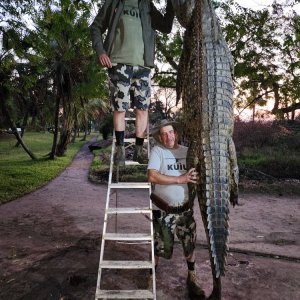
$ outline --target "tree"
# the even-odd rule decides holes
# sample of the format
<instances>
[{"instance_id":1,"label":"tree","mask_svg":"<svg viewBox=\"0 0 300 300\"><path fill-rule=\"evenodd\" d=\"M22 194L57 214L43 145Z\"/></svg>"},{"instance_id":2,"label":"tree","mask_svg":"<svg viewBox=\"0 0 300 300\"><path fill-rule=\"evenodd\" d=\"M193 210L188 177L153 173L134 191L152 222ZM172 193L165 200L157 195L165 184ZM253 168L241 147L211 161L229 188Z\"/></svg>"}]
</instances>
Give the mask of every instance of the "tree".
<instances>
[{"instance_id":1,"label":"tree","mask_svg":"<svg viewBox=\"0 0 300 300\"><path fill-rule=\"evenodd\" d=\"M0 56L0 102L2 115L2 121L6 125L10 127L18 142L32 159L37 159L31 151L24 143L21 136L18 131L16 122L20 117L20 107L29 106L25 104L27 102L28 90L32 87L34 80L32 76L28 73L28 69L24 68L23 61L27 58L29 46L27 40L28 35L27 34L26 25L20 16L24 13L27 13L31 11L31 7L32 1L20 1L2 1L0 5L0 15L1 19L0 32L2 36L2 42ZM28 109L23 120L23 124L27 122L28 114Z\"/></svg>"},{"instance_id":2,"label":"tree","mask_svg":"<svg viewBox=\"0 0 300 300\"><path fill-rule=\"evenodd\" d=\"M254 113L256 106L264 106L273 99L273 106L272 113L278 118L294 118L296 109L300 109L299 93L300 85L300 57L299 53L300 43L300 16L292 9L298 1L287 0L283 5L274 0L272 5L257 11L242 7L233 1L214 1L224 34L235 61L234 78L237 94L235 98L235 104L240 111L251 107ZM175 88L175 77L178 67L182 44L183 31L175 22L174 32L172 38L159 34L157 41L157 58L159 62L155 68L154 79L159 86ZM168 62L169 67L165 66Z\"/></svg>"},{"instance_id":3,"label":"tree","mask_svg":"<svg viewBox=\"0 0 300 300\"><path fill-rule=\"evenodd\" d=\"M58 1L46 1L35 20L36 26L36 38L38 41L35 50L44 60L44 64L48 66L48 72L53 83L52 90L55 95L54 134L52 150L49 157L53 158L57 155L60 156L64 154L71 139L71 135L74 125L75 119L78 124L78 112L84 109L90 95L99 88L93 87L89 92L83 88L84 82L91 81L88 77L94 77L94 74L88 74L93 55L90 46L90 36L88 22L90 15L90 4L84 2L64 0ZM85 119L85 126L88 121Z\"/></svg>"},{"instance_id":4,"label":"tree","mask_svg":"<svg viewBox=\"0 0 300 300\"><path fill-rule=\"evenodd\" d=\"M0 66L2 67L0 73L0 105L1 111L5 119L6 125L10 127L11 131L15 136L18 142L23 148L28 155L34 160L37 157L33 153L23 141L17 129L17 125L16 125L13 117L12 116L13 113L11 108L12 104L12 86L8 83L11 76L11 71L13 70L12 66L13 66L15 61L12 56L8 55L4 60L1 60ZM11 64L8 62L10 60Z\"/></svg>"},{"instance_id":5,"label":"tree","mask_svg":"<svg viewBox=\"0 0 300 300\"><path fill-rule=\"evenodd\" d=\"M237 102L238 107L245 106L254 108L256 104L264 105L272 99L274 99L274 103L272 111L278 118L289 117L287 113L292 112L292 119L296 109L300 108L299 98L300 94L299 77L300 73L299 38L300 19L296 12L292 9L296 1L287 1L286 4L280 4L274 1L272 5L259 11L244 8L240 6L232 1L221 4L223 29L235 61L235 70L234 74L236 86L238 91Z\"/></svg>"},{"instance_id":6,"label":"tree","mask_svg":"<svg viewBox=\"0 0 300 300\"><path fill-rule=\"evenodd\" d=\"M159 88L161 89L156 89L154 96L155 101L151 103L150 110L151 114L150 115L152 122L154 122L158 119L168 118L169 119L173 119L175 114L176 101L174 93L174 90L169 88Z\"/></svg>"},{"instance_id":7,"label":"tree","mask_svg":"<svg viewBox=\"0 0 300 300\"><path fill-rule=\"evenodd\" d=\"M102 116L108 113L109 109L107 76L105 70L99 67L98 63L94 59L90 58L88 62L85 66L85 70L81 74L80 80L78 80L78 84L76 90L76 99L79 99L80 102L77 101L77 114L78 126L84 128L85 132L84 139L85 139L91 123L93 121L100 121Z\"/></svg>"}]
</instances>

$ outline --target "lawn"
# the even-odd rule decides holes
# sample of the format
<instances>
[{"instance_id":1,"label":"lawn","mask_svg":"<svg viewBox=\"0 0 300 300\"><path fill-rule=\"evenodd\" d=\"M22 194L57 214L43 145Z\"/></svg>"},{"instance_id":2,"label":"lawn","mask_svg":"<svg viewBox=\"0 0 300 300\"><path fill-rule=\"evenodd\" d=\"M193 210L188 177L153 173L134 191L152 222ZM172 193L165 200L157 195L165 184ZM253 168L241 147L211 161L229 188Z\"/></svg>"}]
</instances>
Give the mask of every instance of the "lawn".
<instances>
[{"instance_id":1,"label":"lawn","mask_svg":"<svg viewBox=\"0 0 300 300\"><path fill-rule=\"evenodd\" d=\"M77 152L87 141L80 141L80 137L73 143L68 145L68 149L65 156L56 158L55 160L50 160L45 156L51 151L53 135L47 132L27 132L24 137L24 142L37 157L37 160L33 161L23 149L21 146L15 148L16 140L13 136L0 139L0 204L5 203L32 191L43 185L61 173L70 163Z\"/></svg>"}]
</instances>

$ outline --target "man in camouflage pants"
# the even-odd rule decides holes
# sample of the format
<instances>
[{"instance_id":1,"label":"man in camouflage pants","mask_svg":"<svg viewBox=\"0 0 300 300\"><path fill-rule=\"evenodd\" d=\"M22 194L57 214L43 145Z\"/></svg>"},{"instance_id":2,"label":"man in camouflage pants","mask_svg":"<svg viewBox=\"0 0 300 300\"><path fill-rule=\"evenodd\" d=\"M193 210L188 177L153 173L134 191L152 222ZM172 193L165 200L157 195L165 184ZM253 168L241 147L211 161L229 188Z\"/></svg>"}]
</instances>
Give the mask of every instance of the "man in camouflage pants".
<instances>
[{"instance_id":1,"label":"man in camouflage pants","mask_svg":"<svg viewBox=\"0 0 300 300\"><path fill-rule=\"evenodd\" d=\"M111 102L113 110L113 119L116 138L116 152L114 155L114 162L116 165L125 164L124 132L125 130L125 112L130 108L136 108L136 145L133 160L143 163L142 155L144 136L148 121L148 109L150 102L151 89L150 76L150 68L154 67L155 29L165 33L171 32L174 16L171 0L167 0L166 13L164 16L158 11L150 0L106 0L94 20L91 26L91 30L93 46L97 54L101 66L108 68L108 72L110 79L110 88ZM107 30L105 41L103 42L102 36Z\"/></svg>"},{"instance_id":2,"label":"man in camouflage pants","mask_svg":"<svg viewBox=\"0 0 300 300\"><path fill-rule=\"evenodd\" d=\"M178 144L178 140L180 128L178 123L162 119L152 131L152 134L158 145L154 146L151 152L148 167L148 181L154 184L154 190L151 196L153 203L156 207L153 212L153 217L155 248L156 266L158 262L158 257L162 257L169 259L172 257L175 232L182 245L188 268L187 284L189 295L201 298L205 298L204 292L200 287L195 272L195 257L194 252L196 240L196 224L193 215L192 203L189 204L187 183L195 184L198 178L198 174L193 167L187 171L186 166L187 147Z\"/></svg>"}]
</instances>

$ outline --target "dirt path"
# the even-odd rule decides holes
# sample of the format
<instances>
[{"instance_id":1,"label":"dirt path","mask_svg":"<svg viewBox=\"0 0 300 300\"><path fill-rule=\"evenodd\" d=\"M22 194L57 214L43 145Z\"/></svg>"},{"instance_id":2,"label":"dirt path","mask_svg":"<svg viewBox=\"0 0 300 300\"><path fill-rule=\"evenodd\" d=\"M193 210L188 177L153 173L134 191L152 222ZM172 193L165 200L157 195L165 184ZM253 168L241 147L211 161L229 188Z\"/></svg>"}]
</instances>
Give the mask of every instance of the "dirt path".
<instances>
[{"instance_id":1,"label":"dirt path","mask_svg":"<svg viewBox=\"0 0 300 300\"><path fill-rule=\"evenodd\" d=\"M0 206L0 299L45 300L94 299L96 283L106 192L106 186L92 184L87 180L88 169L93 157L86 144L80 151L70 166L58 177L42 188L10 203ZM223 280L223 300L245 300L249 299L288 300L300 299L300 270L299 266L300 258L299 235L300 222L299 197L291 197L256 194L240 194L240 206L231 210L230 220L231 228L230 245L231 251L228 257L228 270ZM157 300L189 299L185 288L186 266L178 243L171 261L161 260L157 274ZM196 206L196 216L198 223L197 271L206 293L210 292L212 286L210 269L201 220ZM147 277L144 272L137 271L133 274L125 273L118 277L114 272L106 272L103 285L109 288L126 288L132 286L146 287ZM149 254L143 246L118 244L108 246L109 255L121 255L141 257ZM146 203L147 199L145 192L131 190L119 195L118 202L130 205ZM117 226L117 230L123 230L132 225L140 230L146 226L141 219L124 218L113 221L113 227Z\"/></svg>"}]
</instances>

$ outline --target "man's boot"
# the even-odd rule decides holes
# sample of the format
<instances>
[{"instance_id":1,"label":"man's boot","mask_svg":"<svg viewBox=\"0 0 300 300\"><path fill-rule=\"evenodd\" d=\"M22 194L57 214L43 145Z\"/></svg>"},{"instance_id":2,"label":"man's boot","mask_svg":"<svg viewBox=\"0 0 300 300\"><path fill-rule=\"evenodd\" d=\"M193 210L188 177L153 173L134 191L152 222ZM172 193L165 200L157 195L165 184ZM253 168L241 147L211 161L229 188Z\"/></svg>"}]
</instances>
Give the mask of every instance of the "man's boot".
<instances>
[{"instance_id":1,"label":"man's boot","mask_svg":"<svg viewBox=\"0 0 300 300\"><path fill-rule=\"evenodd\" d=\"M205 294L200 285L198 281L197 277L195 273L195 271L189 271L188 273L187 282L187 286L189 294L189 295L194 296L199 296L199 299L205 299Z\"/></svg>"},{"instance_id":2,"label":"man's boot","mask_svg":"<svg viewBox=\"0 0 300 300\"><path fill-rule=\"evenodd\" d=\"M141 164L146 164L148 163L148 159L143 155L143 145L135 145L135 149L133 157L133 161L139 162Z\"/></svg>"},{"instance_id":3,"label":"man's boot","mask_svg":"<svg viewBox=\"0 0 300 300\"><path fill-rule=\"evenodd\" d=\"M116 152L115 150L113 161L114 161L114 165L118 166L122 165L123 167L125 164L125 149L124 145L117 145L116 148Z\"/></svg>"}]
</instances>

